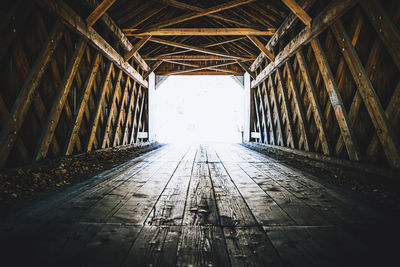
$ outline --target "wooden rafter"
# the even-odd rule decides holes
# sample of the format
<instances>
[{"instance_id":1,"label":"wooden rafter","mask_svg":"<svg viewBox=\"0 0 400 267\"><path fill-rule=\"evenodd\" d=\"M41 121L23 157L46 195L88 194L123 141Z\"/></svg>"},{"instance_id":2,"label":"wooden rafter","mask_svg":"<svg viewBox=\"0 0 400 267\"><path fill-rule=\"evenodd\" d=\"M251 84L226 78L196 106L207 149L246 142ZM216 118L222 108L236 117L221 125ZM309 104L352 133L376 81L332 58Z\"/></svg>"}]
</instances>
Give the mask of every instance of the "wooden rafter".
<instances>
[{"instance_id":1,"label":"wooden rafter","mask_svg":"<svg viewBox=\"0 0 400 267\"><path fill-rule=\"evenodd\" d=\"M171 6L184 10L199 12L203 12L204 10L205 9L196 6L177 1L173 0L151 0L157 2L158 2L165 5ZM250 25L248 23L244 23L243 20L237 19L235 19L231 17L225 16L221 14L212 14L206 15L211 18L218 19L227 22L236 24L245 27Z\"/></svg>"},{"instance_id":2,"label":"wooden rafter","mask_svg":"<svg viewBox=\"0 0 400 267\"><path fill-rule=\"evenodd\" d=\"M311 23L312 19L311 18L303 8L294 0L282 0L282 1L305 25L309 28L311 27Z\"/></svg>"},{"instance_id":3,"label":"wooden rafter","mask_svg":"<svg viewBox=\"0 0 400 267\"><path fill-rule=\"evenodd\" d=\"M122 31L111 17L106 13L101 17L101 19L106 25L114 35L119 42L126 51L130 51L133 49L133 45L131 43ZM147 64L144 60L143 60L139 54L140 53L135 53L133 56L135 57L135 60L146 72L149 68ZM96 0L85 0L85 1L90 7L94 8L98 5L98 1Z\"/></svg>"},{"instance_id":4,"label":"wooden rafter","mask_svg":"<svg viewBox=\"0 0 400 267\"><path fill-rule=\"evenodd\" d=\"M187 69L178 71L174 71L168 72L168 75L173 75L180 74L184 73L197 71L211 69L216 70L218 67L218 71L233 72L233 73L237 72L229 69L220 69L219 67L235 64L237 63L235 62L226 62L228 63L213 64L213 65L197 67L192 69Z\"/></svg>"},{"instance_id":5,"label":"wooden rafter","mask_svg":"<svg viewBox=\"0 0 400 267\"><path fill-rule=\"evenodd\" d=\"M265 57L269 58L272 62L275 58L274 54L265 47L258 38L252 35L247 35L248 39L251 40L252 43L259 48L261 52L262 52L267 56Z\"/></svg>"},{"instance_id":6,"label":"wooden rafter","mask_svg":"<svg viewBox=\"0 0 400 267\"><path fill-rule=\"evenodd\" d=\"M164 56L150 57L146 57L145 59L150 61L167 60L186 61L206 61L225 60L232 60L231 58L227 58L222 56L208 55L172 55L170 56ZM242 59L242 61L249 61L253 59L251 58L247 59Z\"/></svg>"},{"instance_id":7,"label":"wooden rafter","mask_svg":"<svg viewBox=\"0 0 400 267\"><path fill-rule=\"evenodd\" d=\"M65 23L71 28L82 36L90 43L99 50L110 60L117 66L123 70L127 74L142 85L148 88L148 82L144 80L141 76L130 64L126 62L120 54L109 44L92 28L87 26L83 19L73 10L61 0L41 0L41 2L45 7L62 18L64 23Z\"/></svg>"},{"instance_id":8,"label":"wooden rafter","mask_svg":"<svg viewBox=\"0 0 400 267\"><path fill-rule=\"evenodd\" d=\"M103 0L92 12L86 19L87 26L89 27L93 26L96 22L96 21L100 19L103 15L112 5L116 0Z\"/></svg>"},{"instance_id":9,"label":"wooden rafter","mask_svg":"<svg viewBox=\"0 0 400 267\"><path fill-rule=\"evenodd\" d=\"M249 3L254 1L256 0L235 0L225 3L209 8L202 10L204 11L198 12L194 12L162 22L158 23L146 28L137 31L134 33L141 33L159 29L179 23L197 18L215 13L225 10L229 9Z\"/></svg>"},{"instance_id":10,"label":"wooden rafter","mask_svg":"<svg viewBox=\"0 0 400 267\"><path fill-rule=\"evenodd\" d=\"M295 23L298 19L298 17L293 14L290 14L281 24L274 34L268 42L266 46L266 47L269 51L273 51L275 46L278 42L289 30ZM255 71L261 64L262 63L265 56L265 54L264 53L260 53L256 60L254 61L250 67L250 71ZM314 3L317 0L305 0L302 6L303 10L308 10Z\"/></svg>"},{"instance_id":11,"label":"wooden rafter","mask_svg":"<svg viewBox=\"0 0 400 267\"><path fill-rule=\"evenodd\" d=\"M128 60L136 54L139 50L151 37L151 35L147 36L145 36L135 44L135 46L128 52L124 55L124 60L126 61Z\"/></svg>"},{"instance_id":12,"label":"wooden rafter","mask_svg":"<svg viewBox=\"0 0 400 267\"><path fill-rule=\"evenodd\" d=\"M306 27L294 38L290 41L278 55L276 55L275 60L267 65L261 72L253 82L252 80L251 86L255 87L268 77L276 68L280 66L300 49L300 47L309 42L333 23L342 15L348 10L355 5L359 1L355 0L333 0L314 20L314 22L311 28Z\"/></svg>"},{"instance_id":13,"label":"wooden rafter","mask_svg":"<svg viewBox=\"0 0 400 267\"><path fill-rule=\"evenodd\" d=\"M249 28L163 28L165 29L160 29L139 33L134 33L139 29L123 29L123 32L128 36L143 36L147 35L160 36L212 36L214 35L219 36L230 36L253 35L261 35L270 36L274 34L276 29L274 28L267 28L264 30L257 30Z\"/></svg>"},{"instance_id":14,"label":"wooden rafter","mask_svg":"<svg viewBox=\"0 0 400 267\"><path fill-rule=\"evenodd\" d=\"M241 59L245 59L249 57L245 56L238 56L215 51L204 48L191 45L184 44L166 40L161 39L152 37L150 41L158 43L167 45L186 49L190 50L218 56L221 56L226 58Z\"/></svg>"}]
</instances>

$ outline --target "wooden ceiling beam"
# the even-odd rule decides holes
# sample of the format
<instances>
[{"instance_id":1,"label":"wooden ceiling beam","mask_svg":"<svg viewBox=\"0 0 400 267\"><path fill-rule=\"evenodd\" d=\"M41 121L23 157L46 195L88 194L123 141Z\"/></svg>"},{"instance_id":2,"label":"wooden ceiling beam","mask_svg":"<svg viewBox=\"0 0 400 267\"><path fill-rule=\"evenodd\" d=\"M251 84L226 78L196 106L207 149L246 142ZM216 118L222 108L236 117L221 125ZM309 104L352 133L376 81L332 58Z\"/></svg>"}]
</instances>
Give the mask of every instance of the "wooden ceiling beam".
<instances>
[{"instance_id":1,"label":"wooden ceiling beam","mask_svg":"<svg viewBox=\"0 0 400 267\"><path fill-rule=\"evenodd\" d=\"M138 51L151 37L151 34L150 36L146 36L137 42L133 48L128 52L124 55L124 60L126 61L128 60L135 55Z\"/></svg>"},{"instance_id":2,"label":"wooden ceiling beam","mask_svg":"<svg viewBox=\"0 0 400 267\"><path fill-rule=\"evenodd\" d=\"M180 74L178 75L229 75L242 76L243 74L244 73L236 72L230 72L228 73L224 72L220 69L215 69L215 71L209 70L198 71L188 72ZM166 76L169 75L169 72L160 72L156 75L162 76Z\"/></svg>"},{"instance_id":3,"label":"wooden ceiling beam","mask_svg":"<svg viewBox=\"0 0 400 267\"><path fill-rule=\"evenodd\" d=\"M168 72L168 75L175 75L190 72L205 70L211 69L225 72L232 73L237 73L237 71L229 69L221 69L220 67L226 66L229 65L236 64L235 60L234 62L223 63L206 66L200 66L192 69L188 69L176 71L172 71Z\"/></svg>"},{"instance_id":4,"label":"wooden ceiling beam","mask_svg":"<svg viewBox=\"0 0 400 267\"><path fill-rule=\"evenodd\" d=\"M235 0L225 3L209 8L205 9L201 12L194 12L177 17L163 22L157 23L149 27L137 31L134 33L141 33L155 30L159 29L179 23L197 18L215 13L225 10L240 6L254 1L256 0Z\"/></svg>"},{"instance_id":5,"label":"wooden ceiling beam","mask_svg":"<svg viewBox=\"0 0 400 267\"><path fill-rule=\"evenodd\" d=\"M131 51L134 47L131 42L130 42L126 36L118 26L114 20L106 13L104 13L104 14L101 18L102 20L119 41L123 48L127 51ZM141 68L147 71L149 70L149 66L147 64L142 58L139 53L136 53L132 56L134 57L136 62L141 66ZM92 7L93 8L97 6L98 6L98 0L85 0L88 6Z\"/></svg>"},{"instance_id":6,"label":"wooden ceiling beam","mask_svg":"<svg viewBox=\"0 0 400 267\"><path fill-rule=\"evenodd\" d=\"M280 53L276 56L274 61L270 62L258 75L255 80L252 81L251 86L253 88L257 86L267 78L273 73L275 69L283 64L303 46L309 42L333 23L347 11L356 4L357 4L358 0L333 0L330 4L326 6L324 10L316 17L313 24L311 28L306 27L283 48Z\"/></svg>"},{"instance_id":7,"label":"wooden ceiling beam","mask_svg":"<svg viewBox=\"0 0 400 267\"><path fill-rule=\"evenodd\" d=\"M273 49L278 42L288 31L293 25L297 22L298 18L295 14L290 14L282 23L268 42L266 46L266 47L269 51L273 51ZM250 70L253 72L260 66L264 59L265 55L264 53L260 53L256 60L254 61L250 67ZM303 10L308 10L315 2L317 0L305 0L302 5Z\"/></svg>"},{"instance_id":8,"label":"wooden ceiling beam","mask_svg":"<svg viewBox=\"0 0 400 267\"><path fill-rule=\"evenodd\" d=\"M274 61L275 57L273 53L268 50L261 42L257 37L250 35L248 35L249 40L251 40L253 44L259 48L267 57L268 58L272 61Z\"/></svg>"},{"instance_id":9,"label":"wooden ceiling beam","mask_svg":"<svg viewBox=\"0 0 400 267\"><path fill-rule=\"evenodd\" d=\"M97 6L92 12L86 19L87 26L90 27L94 25L104 14L112 5L116 0L104 0L99 4Z\"/></svg>"},{"instance_id":10,"label":"wooden ceiling beam","mask_svg":"<svg viewBox=\"0 0 400 267\"><path fill-rule=\"evenodd\" d=\"M172 55L170 56L163 56L151 57L147 57L144 59L152 61L157 60L168 60L187 61L206 61L225 60L234 60L232 59L220 56L210 55ZM244 61L248 61L253 60L250 58L248 59L241 60Z\"/></svg>"},{"instance_id":11,"label":"wooden ceiling beam","mask_svg":"<svg viewBox=\"0 0 400 267\"><path fill-rule=\"evenodd\" d=\"M92 28L87 26L84 20L77 13L61 0L40 0L41 4L45 6L48 10L62 18L62 21L75 32L77 33L86 39L106 57L127 74L143 86L148 88L148 83L129 63L125 61L119 53L108 43Z\"/></svg>"},{"instance_id":12,"label":"wooden ceiling beam","mask_svg":"<svg viewBox=\"0 0 400 267\"><path fill-rule=\"evenodd\" d=\"M282 1L298 18L309 28L311 28L311 25L312 19L304 9L294 0L282 0Z\"/></svg>"},{"instance_id":13,"label":"wooden ceiling beam","mask_svg":"<svg viewBox=\"0 0 400 267\"><path fill-rule=\"evenodd\" d=\"M177 8L184 10L199 12L203 12L205 8L202 8L174 0L152 0L152 1ZM236 24L245 27L250 25L246 23L243 23L243 21L238 20L231 17L227 17L223 15L217 14L209 14L208 17L221 20L227 22Z\"/></svg>"},{"instance_id":14,"label":"wooden ceiling beam","mask_svg":"<svg viewBox=\"0 0 400 267\"><path fill-rule=\"evenodd\" d=\"M158 43L176 47L187 49L193 51L195 51L208 54L220 56L227 58L240 59L245 59L249 57L241 55L240 56L232 55L216 51L210 50L205 48L184 44L175 42L161 39L157 38L151 38L150 41Z\"/></svg>"},{"instance_id":15,"label":"wooden ceiling beam","mask_svg":"<svg viewBox=\"0 0 400 267\"><path fill-rule=\"evenodd\" d=\"M203 46L206 48L216 46L217 46L229 43L234 42L248 38L246 37L248 36L243 36L241 37L233 38L222 41L219 42L206 45Z\"/></svg>"},{"instance_id":16,"label":"wooden ceiling beam","mask_svg":"<svg viewBox=\"0 0 400 267\"><path fill-rule=\"evenodd\" d=\"M246 72L254 79L256 78L255 74L250 71L246 64L245 65L242 61L236 60L236 63Z\"/></svg>"},{"instance_id":17,"label":"wooden ceiling beam","mask_svg":"<svg viewBox=\"0 0 400 267\"><path fill-rule=\"evenodd\" d=\"M230 36L253 35L261 35L272 36L275 32L277 28L265 28L265 30L257 30L250 28L168 28L160 29L139 33L134 33L139 29L133 29L127 28L122 31L128 36L144 36L148 35L157 36L210 36L214 35L219 36L226 36L226 35Z\"/></svg>"}]
</instances>

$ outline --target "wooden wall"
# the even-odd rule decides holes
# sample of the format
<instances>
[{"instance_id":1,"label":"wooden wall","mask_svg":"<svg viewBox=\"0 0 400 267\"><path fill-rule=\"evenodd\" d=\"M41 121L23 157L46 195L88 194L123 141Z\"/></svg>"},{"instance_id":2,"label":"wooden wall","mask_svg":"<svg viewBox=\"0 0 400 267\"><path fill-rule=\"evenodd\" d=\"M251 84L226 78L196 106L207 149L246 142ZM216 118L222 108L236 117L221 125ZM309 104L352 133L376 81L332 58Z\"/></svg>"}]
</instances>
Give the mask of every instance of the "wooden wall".
<instances>
[{"instance_id":1,"label":"wooden wall","mask_svg":"<svg viewBox=\"0 0 400 267\"><path fill-rule=\"evenodd\" d=\"M273 48L276 60L271 61L263 57L256 60L251 67L255 74L252 81L252 110L251 123L252 141L274 146L282 146L297 150L301 150L359 162L370 162L383 167L400 168L400 150L399 146L400 126L400 11L400 2L395 0L389 1L365 0L359 1L319 1L308 11L313 20L311 29L299 22L289 31L283 34Z\"/></svg>"},{"instance_id":2,"label":"wooden wall","mask_svg":"<svg viewBox=\"0 0 400 267\"><path fill-rule=\"evenodd\" d=\"M0 79L3 83L0 87L0 121L1 125L0 142L0 169L24 165L49 157L53 157L130 144L147 140L146 134L148 125L147 112L147 88L134 79L113 62L101 51L71 28L60 22L46 9L32 1L8 1L7 6L1 11L0 32L2 39L0 46ZM118 42L109 37L109 33L99 27L96 30L109 40L110 46L118 52L122 49ZM132 59L127 63L143 77L146 71Z\"/></svg>"}]
</instances>

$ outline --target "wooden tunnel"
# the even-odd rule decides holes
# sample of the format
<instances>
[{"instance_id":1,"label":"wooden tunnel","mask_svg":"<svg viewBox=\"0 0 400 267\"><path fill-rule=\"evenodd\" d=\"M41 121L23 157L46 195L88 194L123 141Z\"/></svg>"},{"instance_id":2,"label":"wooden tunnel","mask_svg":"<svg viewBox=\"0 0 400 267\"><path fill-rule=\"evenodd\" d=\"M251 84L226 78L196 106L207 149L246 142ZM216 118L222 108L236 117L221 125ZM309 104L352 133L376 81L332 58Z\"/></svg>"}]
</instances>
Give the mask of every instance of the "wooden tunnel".
<instances>
[{"instance_id":1,"label":"wooden tunnel","mask_svg":"<svg viewBox=\"0 0 400 267\"><path fill-rule=\"evenodd\" d=\"M248 119L244 134L244 141L253 146L262 146L269 149L281 149L326 160L334 160L346 163L372 164L385 168L400 169L400 30L400 2L396 0L319 0L242 0L186 1L164 0L42 0L28 1L18 0L3 2L0 21L0 75L2 83L0 90L0 169L18 167L49 158L150 141L149 124L149 77L152 72L159 77L170 75L223 75L246 76L249 82L244 84L248 105Z\"/></svg>"}]
</instances>

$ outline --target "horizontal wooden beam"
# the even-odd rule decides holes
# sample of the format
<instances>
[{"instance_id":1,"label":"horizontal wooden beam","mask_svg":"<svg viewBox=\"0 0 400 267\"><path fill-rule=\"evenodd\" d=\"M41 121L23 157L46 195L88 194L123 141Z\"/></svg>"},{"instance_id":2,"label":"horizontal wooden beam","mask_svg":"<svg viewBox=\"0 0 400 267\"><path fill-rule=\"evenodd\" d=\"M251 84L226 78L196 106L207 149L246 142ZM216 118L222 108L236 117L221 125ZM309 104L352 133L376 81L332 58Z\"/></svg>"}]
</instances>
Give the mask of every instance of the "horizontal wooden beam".
<instances>
[{"instance_id":1,"label":"horizontal wooden beam","mask_svg":"<svg viewBox=\"0 0 400 267\"><path fill-rule=\"evenodd\" d=\"M104 14L112 5L116 0L103 0L92 12L86 19L86 22L89 28L95 24L97 20L101 18Z\"/></svg>"},{"instance_id":2,"label":"horizontal wooden beam","mask_svg":"<svg viewBox=\"0 0 400 267\"><path fill-rule=\"evenodd\" d=\"M208 55L170 55L172 56L150 57L145 57L145 60L153 61L164 60L169 60L188 61L207 61L222 60L226 61L227 60L233 60L235 59L227 58L222 56ZM247 58L249 59L242 59L242 61L249 61L253 59L251 58Z\"/></svg>"},{"instance_id":3,"label":"horizontal wooden beam","mask_svg":"<svg viewBox=\"0 0 400 267\"><path fill-rule=\"evenodd\" d=\"M150 41L175 47L183 48L186 49L199 52L213 55L220 56L227 58L240 59L245 59L249 57L246 55L238 55L240 56L228 54L222 52L210 50L205 48L175 42L157 38L151 37Z\"/></svg>"},{"instance_id":4,"label":"horizontal wooden beam","mask_svg":"<svg viewBox=\"0 0 400 267\"><path fill-rule=\"evenodd\" d=\"M298 17L294 14L292 13L285 19L268 42L266 46L266 47L269 51L273 51L275 46L278 42L289 30L298 20ZM254 61L250 67L250 70L253 72L260 66L263 61L265 57L265 53L260 53L256 60ZM317 0L305 0L301 6L304 10L308 10L314 3Z\"/></svg>"},{"instance_id":5,"label":"horizontal wooden beam","mask_svg":"<svg viewBox=\"0 0 400 267\"><path fill-rule=\"evenodd\" d=\"M61 0L41 0L40 2L48 9L52 12L60 17L66 25L86 39L92 45L96 48L107 58L131 77L143 86L148 88L148 82L144 80L142 76L127 62L123 58L113 47L109 44L92 28L87 26L84 20L73 10L66 4Z\"/></svg>"},{"instance_id":6,"label":"horizontal wooden beam","mask_svg":"<svg viewBox=\"0 0 400 267\"><path fill-rule=\"evenodd\" d=\"M174 0L152 0L152 1L160 3L164 5L166 5L170 6L184 10L199 12L203 12L205 8L200 8L200 7L188 4ZM217 19L242 26L249 26L249 24L244 21L240 19L236 19L231 17L225 16L221 14L216 14L212 13L214 14L208 14L207 16L211 18Z\"/></svg>"},{"instance_id":7,"label":"horizontal wooden beam","mask_svg":"<svg viewBox=\"0 0 400 267\"><path fill-rule=\"evenodd\" d=\"M194 12L177 17L170 19L166 21L154 24L149 27L139 30L135 33L141 33L150 31L163 28L179 23L197 18L215 13L225 10L229 9L249 3L254 1L256 0L234 0L209 8L202 10L204 11L198 12Z\"/></svg>"},{"instance_id":8,"label":"horizontal wooden beam","mask_svg":"<svg viewBox=\"0 0 400 267\"><path fill-rule=\"evenodd\" d=\"M226 62L228 63L223 63L210 65L206 66L199 66L191 69L187 69L175 71L175 70L168 72L168 75L172 75L181 74L189 72L204 70L212 69L213 70L226 72L231 73L235 73L238 71L227 69L217 69L217 68L229 65L236 64L236 62Z\"/></svg>"},{"instance_id":9,"label":"horizontal wooden beam","mask_svg":"<svg viewBox=\"0 0 400 267\"><path fill-rule=\"evenodd\" d=\"M249 28L163 28L165 29L160 29L139 33L134 33L139 29L123 29L123 32L128 36L141 36L145 35L162 36L232 36L253 35L257 35L272 36L275 32L277 28L267 28L264 30L257 30Z\"/></svg>"},{"instance_id":10,"label":"horizontal wooden beam","mask_svg":"<svg viewBox=\"0 0 400 267\"><path fill-rule=\"evenodd\" d=\"M199 70L201 71L197 71L182 73L177 75L227 75L242 76L243 74L244 73L236 72L230 72L230 73L214 70L215 71L209 70ZM168 72L160 72L156 74L160 76L164 76L169 75Z\"/></svg>"},{"instance_id":11,"label":"horizontal wooden beam","mask_svg":"<svg viewBox=\"0 0 400 267\"><path fill-rule=\"evenodd\" d=\"M280 53L276 56L274 61L269 63L262 71L257 77L256 79L252 81L251 86L253 88L257 86L267 78L268 78L270 74L274 72L275 69L283 64L293 55L305 44L309 42L333 23L348 10L356 4L359 0L333 0L314 20L314 22L311 28L306 27L294 38L288 43Z\"/></svg>"}]
</instances>

